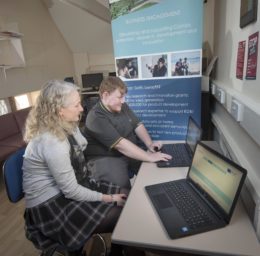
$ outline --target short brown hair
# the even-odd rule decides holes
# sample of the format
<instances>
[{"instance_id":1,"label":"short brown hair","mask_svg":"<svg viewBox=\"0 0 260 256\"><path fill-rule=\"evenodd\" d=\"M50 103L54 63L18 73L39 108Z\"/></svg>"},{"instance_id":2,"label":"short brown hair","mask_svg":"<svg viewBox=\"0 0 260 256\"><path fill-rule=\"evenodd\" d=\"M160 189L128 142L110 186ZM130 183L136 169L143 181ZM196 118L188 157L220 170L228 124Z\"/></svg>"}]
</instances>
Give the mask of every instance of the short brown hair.
<instances>
[{"instance_id":1,"label":"short brown hair","mask_svg":"<svg viewBox=\"0 0 260 256\"><path fill-rule=\"evenodd\" d=\"M118 77L113 76L109 76L103 80L100 85L99 92L100 98L104 92L108 92L109 93L113 92L117 89L119 89L119 90L122 94L126 94L127 92L127 88L124 82Z\"/></svg>"}]
</instances>

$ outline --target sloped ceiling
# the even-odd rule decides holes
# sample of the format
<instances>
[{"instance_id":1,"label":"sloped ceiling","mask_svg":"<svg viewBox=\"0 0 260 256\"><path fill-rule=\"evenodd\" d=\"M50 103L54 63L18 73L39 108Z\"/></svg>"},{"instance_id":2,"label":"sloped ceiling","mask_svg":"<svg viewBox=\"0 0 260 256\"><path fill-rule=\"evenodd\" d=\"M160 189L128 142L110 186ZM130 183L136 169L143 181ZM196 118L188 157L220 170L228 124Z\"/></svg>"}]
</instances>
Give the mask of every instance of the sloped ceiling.
<instances>
[{"instance_id":1,"label":"sloped ceiling","mask_svg":"<svg viewBox=\"0 0 260 256\"><path fill-rule=\"evenodd\" d=\"M112 32L111 30L110 17L107 0L42 0L47 7L53 19L73 53L105 54L109 54L113 53Z\"/></svg>"}]
</instances>

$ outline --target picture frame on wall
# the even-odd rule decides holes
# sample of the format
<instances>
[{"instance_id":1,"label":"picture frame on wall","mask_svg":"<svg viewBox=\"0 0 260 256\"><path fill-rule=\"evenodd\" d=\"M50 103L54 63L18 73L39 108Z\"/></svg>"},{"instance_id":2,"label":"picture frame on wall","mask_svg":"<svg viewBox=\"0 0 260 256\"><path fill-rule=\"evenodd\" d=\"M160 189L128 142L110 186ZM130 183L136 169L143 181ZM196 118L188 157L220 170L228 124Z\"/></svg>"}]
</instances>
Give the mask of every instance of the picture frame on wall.
<instances>
[{"instance_id":1,"label":"picture frame on wall","mask_svg":"<svg viewBox=\"0 0 260 256\"><path fill-rule=\"evenodd\" d=\"M240 11L240 28L242 28L253 22L255 22L257 19L257 10L258 0L241 0Z\"/></svg>"}]
</instances>

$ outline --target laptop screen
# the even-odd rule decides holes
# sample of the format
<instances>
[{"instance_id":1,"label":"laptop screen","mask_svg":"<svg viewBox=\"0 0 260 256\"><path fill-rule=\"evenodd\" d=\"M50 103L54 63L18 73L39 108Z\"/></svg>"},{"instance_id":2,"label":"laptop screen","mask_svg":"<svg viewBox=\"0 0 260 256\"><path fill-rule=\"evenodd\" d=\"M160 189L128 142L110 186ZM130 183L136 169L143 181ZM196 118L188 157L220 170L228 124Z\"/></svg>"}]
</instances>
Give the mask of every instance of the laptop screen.
<instances>
[{"instance_id":1,"label":"laptop screen","mask_svg":"<svg viewBox=\"0 0 260 256\"><path fill-rule=\"evenodd\" d=\"M201 136L201 130L192 118L190 117L189 119L187 131L186 142L189 146L192 152L194 152L197 142L200 140Z\"/></svg>"},{"instance_id":2,"label":"laptop screen","mask_svg":"<svg viewBox=\"0 0 260 256\"><path fill-rule=\"evenodd\" d=\"M242 167L237 166L230 161L225 160L225 158L218 154L212 152L200 144L198 144L193 158L192 164L189 171L188 177L194 182L198 184L200 188L207 192L214 201L223 209L226 214L229 214L232 209L233 203L236 198L237 192L239 190L241 182L245 177L245 170L241 171Z\"/></svg>"}]
</instances>

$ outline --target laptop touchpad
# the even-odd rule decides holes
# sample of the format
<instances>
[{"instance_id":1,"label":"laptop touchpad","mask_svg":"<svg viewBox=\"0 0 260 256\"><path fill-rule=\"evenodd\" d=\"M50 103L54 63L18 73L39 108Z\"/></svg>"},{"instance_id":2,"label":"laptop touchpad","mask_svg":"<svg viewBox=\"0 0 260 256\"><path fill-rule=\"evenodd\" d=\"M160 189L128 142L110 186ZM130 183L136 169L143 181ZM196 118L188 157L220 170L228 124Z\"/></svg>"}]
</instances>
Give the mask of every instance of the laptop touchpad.
<instances>
[{"instance_id":1,"label":"laptop touchpad","mask_svg":"<svg viewBox=\"0 0 260 256\"><path fill-rule=\"evenodd\" d=\"M153 198L155 202L161 210L162 209L172 207L172 203L171 202L165 194L157 194L159 195L154 195Z\"/></svg>"}]
</instances>

